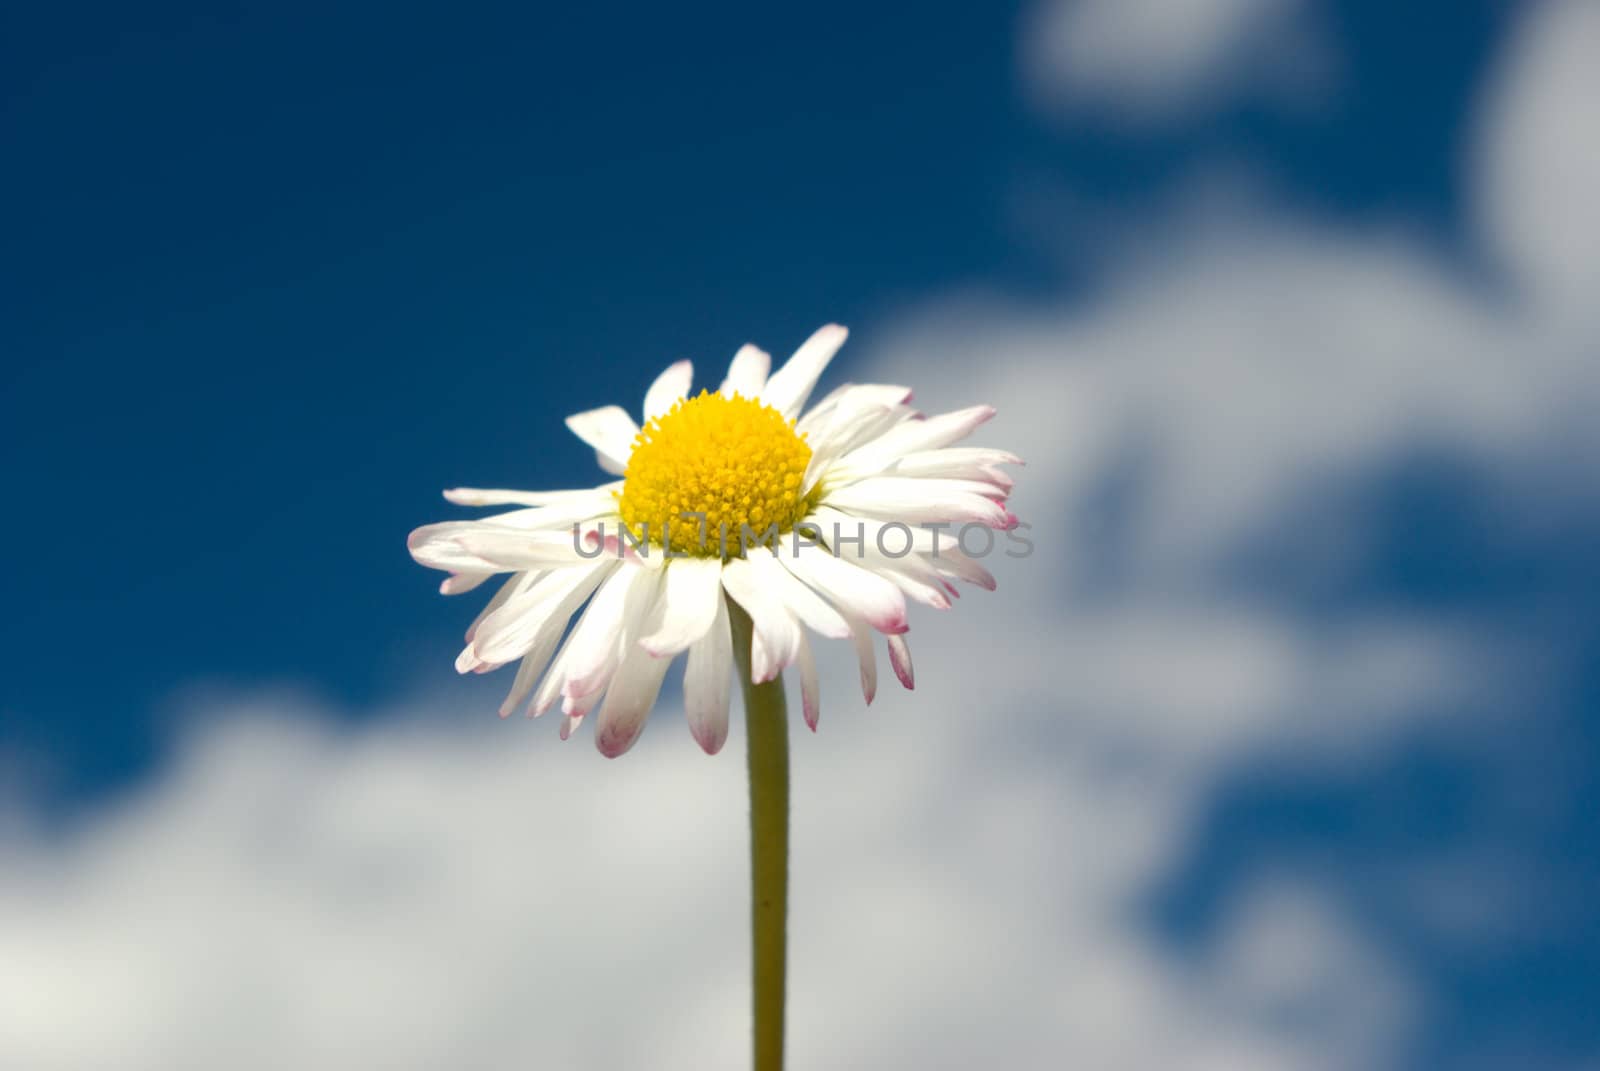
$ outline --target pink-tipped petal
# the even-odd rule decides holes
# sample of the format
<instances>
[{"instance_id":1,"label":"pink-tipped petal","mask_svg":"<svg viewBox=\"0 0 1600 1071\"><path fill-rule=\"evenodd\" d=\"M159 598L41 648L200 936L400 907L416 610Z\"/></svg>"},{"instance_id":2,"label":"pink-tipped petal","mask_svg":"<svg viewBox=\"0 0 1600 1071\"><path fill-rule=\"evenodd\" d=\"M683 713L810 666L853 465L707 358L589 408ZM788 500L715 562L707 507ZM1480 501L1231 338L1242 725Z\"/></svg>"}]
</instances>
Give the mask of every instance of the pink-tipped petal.
<instances>
[{"instance_id":1,"label":"pink-tipped petal","mask_svg":"<svg viewBox=\"0 0 1600 1071\"><path fill-rule=\"evenodd\" d=\"M910 650L904 635L892 635L887 638L890 660L895 673L901 684L908 690L914 689L914 673Z\"/></svg>"},{"instance_id":2,"label":"pink-tipped petal","mask_svg":"<svg viewBox=\"0 0 1600 1071\"><path fill-rule=\"evenodd\" d=\"M465 633L464 640L468 643L472 642L478 629L486 619L507 602L511 596L524 590L539 578L540 574L518 574L507 579L469 625Z\"/></svg>"},{"instance_id":3,"label":"pink-tipped petal","mask_svg":"<svg viewBox=\"0 0 1600 1071\"><path fill-rule=\"evenodd\" d=\"M997 580L986 568L960 551L947 551L940 554L937 565L945 573L989 591L997 590Z\"/></svg>"},{"instance_id":4,"label":"pink-tipped petal","mask_svg":"<svg viewBox=\"0 0 1600 1071\"><path fill-rule=\"evenodd\" d=\"M877 685L877 667L873 635L870 627L863 619L850 615L846 617L850 624L853 644L858 658L860 682L865 705L870 706L875 697Z\"/></svg>"},{"instance_id":5,"label":"pink-tipped petal","mask_svg":"<svg viewBox=\"0 0 1600 1071\"><path fill-rule=\"evenodd\" d=\"M616 758L630 749L642 731L658 695L670 659L656 658L640 648L634 647L629 651L611 682L598 715L595 735L597 749L608 758Z\"/></svg>"},{"instance_id":6,"label":"pink-tipped petal","mask_svg":"<svg viewBox=\"0 0 1600 1071\"><path fill-rule=\"evenodd\" d=\"M781 599L762 579L762 574L750 560L734 559L725 564L721 574L724 589L750 616L753 627L751 670L754 683L762 683L773 679L794 661L802 637L800 624Z\"/></svg>"},{"instance_id":7,"label":"pink-tipped petal","mask_svg":"<svg viewBox=\"0 0 1600 1071\"><path fill-rule=\"evenodd\" d=\"M904 595L893 583L848 560L835 557L824 547L802 547L797 555L786 551L778 560L795 576L816 590L838 609L863 618L875 628L887 634L902 632L908 628Z\"/></svg>"},{"instance_id":8,"label":"pink-tipped petal","mask_svg":"<svg viewBox=\"0 0 1600 1071\"><path fill-rule=\"evenodd\" d=\"M602 584L573 634L561 695L570 698L597 695L611 679L635 630L652 608L659 589L659 574L623 565Z\"/></svg>"},{"instance_id":9,"label":"pink-tipped petal","mask_svg":"<svg viewBox=\"0 0 1600 1071\"><path fill-rule=\"evenodd\" d=\"M615 568L615 564L601 564L555 570L524 586L495 611L477 624L473 633L472 643L482 661L497 664L509 662L521 657L547 639L550 633L560 634L571 616L601 581Z\"/></svg>"},{"instance_id":10,"label":"pink-tipped petal","mask_svg":"<svg viewBox=\"0 0 1600 1071\"><path fill-rule=\"evenodd\" d=\"M731 691L731 675L734 663L729 622L725 603L719 589L716 614L711 628L689 646L683 685L686 715L693 737L707 754L714 755L722 748L728 734Z\"/></svg>"},{"instance_id":11,"label":"pink-tipped petal","mask_svg":"<svg viewBox=\"0 0 1600 1071\"><path fill-rule=\"evenodd\" d=\"M645 627L640 645L656 657L667 657L687 649L712 626L722 602L721 575L722 563L716 559L683 558L673 561L663 568L663 589L654 614Z\"/></svg>"},{"instance_id":12,"label":"pink-tipped petal","mask_svg":"<svg viewBox=\"0 0 1600 1071\"><path fill-rule=\"evenodd\" d=\"M803 635L796 664L800 672L803 719L813 733L817 730L820 708L819 684L817 670L810 644Z\"/></svg>"},{"instance_id":13,"label":"pink-tipped petal","mask_svg":"<svg viewBox=\"0 0 1600 1071\"><path fill-rule=\"evenodd\" d=\"M932 523L953 524L977 523L1003 529L1009 522L1006 507L977 492L990 486L972 481L886 476L865 479L827 491L823 506L851 515L914 526Z\"/></svg>"},{"instance_id":14,"label":"pink-tipped petal","mask_svg":"<svg viewBox=\"0 0 1600 1071\"><path fill-rule=\"evenodd\" d=\"M900 423L877 438L841 458L841 465L862 473L881 472L900 457L943 448L964 438L995 415L994 407L982 405L923 419L914 418Z\"/></svg>"},{"instance_id":15,"label":"pink-tipped petal","mask_svg":"<svg viewBox=\"0 0 1600 1071\"><path fill-rule=\"evenodd\" d=\"M841 639L849 635L849 626L838 610L780 564L780 554L760 548L751 551L747 560L760 585L802 623L820 635L830 638Z\"/></svg>"},{"instance_id":16,"label":"pink-tipped petal","mask_svg":"<svg viewBox=\"0 0 1600 1071\"><path fill-rule=\"evenodd\" d=\"M498 710L500 718L506 718L529 696L540 675L549 663L560 640L568 614L562 614L560 626L551 621L540 632L533 645L521 660L510 691Z\"/></svg>"}]
</instances>

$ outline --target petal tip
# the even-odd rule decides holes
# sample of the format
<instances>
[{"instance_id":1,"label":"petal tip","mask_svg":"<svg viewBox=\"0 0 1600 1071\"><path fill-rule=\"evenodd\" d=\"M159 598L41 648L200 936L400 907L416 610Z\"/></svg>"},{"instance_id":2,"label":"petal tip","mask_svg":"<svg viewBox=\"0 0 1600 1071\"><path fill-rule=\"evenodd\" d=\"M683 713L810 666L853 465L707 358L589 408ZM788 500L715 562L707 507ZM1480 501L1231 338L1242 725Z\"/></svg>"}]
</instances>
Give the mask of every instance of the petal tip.
<instances>
[{"instance_id":1,"label":"petal tip","mask_svg":"<svg viewBox=\"0 0 1600 1071\"><path fill-rule=\"evenodd\" d=\"M891 636L888 641L888 646L891 665L896 676L904 688L914 691L914 670L909 645L904 639L897 636Z\"/></svg>"},{"instance_id":2,"label":"petal tip","mask_svg":"<svg viewBox=\"0 0 1600 1071\"><path fill-rule=\"evenodd\" d=\"M714 756L718 754L726 742L726 736L710 732L701 732L691 726L691 734L699 747L709 756Z\"/></svg>"},{"instance_id":3,"label":"petal tip","mask_svg":"<svg viewBox=\"0 0 1600 1071\"><path fill-rule=\"evenodd\" d=\"M595 734L596 747L600 754L609 759L617 759L627 752L636 740L639 733L619 733L603 730Z\"/></svg>"}]
</instances>

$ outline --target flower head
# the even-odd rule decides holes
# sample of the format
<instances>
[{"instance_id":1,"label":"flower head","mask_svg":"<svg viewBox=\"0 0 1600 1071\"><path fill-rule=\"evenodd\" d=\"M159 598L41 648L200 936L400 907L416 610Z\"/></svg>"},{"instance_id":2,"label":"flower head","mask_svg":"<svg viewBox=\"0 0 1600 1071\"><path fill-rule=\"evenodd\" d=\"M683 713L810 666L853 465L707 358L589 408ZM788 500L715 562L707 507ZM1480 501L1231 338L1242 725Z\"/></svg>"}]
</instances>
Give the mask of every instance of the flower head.
<instances>
[{"instance_id":1,"label":"flower head","mask_svg":"<svg viewBox=\"0 0 1600 1071\"><path fill-rule=\"evenodd\" d=\"M892 668L907 689L913 685L905 600L947 610L958 579L993 590L993 576L963 548L956 531L971 525L1006 530L1018 523L1004 505L1013 482L1001 467L1021 460L1002 450L951 447L994 414L986 405L928 418L910 407L911 390L883 384L843 385L801 415L818 378L847 336L844 328L832 324L817 331L770 377L770 356L750 344L738 351L719 390L690 396L692 366L682 360L661 373L645 396L642 428L618 405L569 416L567 426L595 450L601 468L623 479L586 490L535 492L459 488L444 493L457 505L519 507L484 519L431 524L412 532L408 544L418 563L450 572L440 591L462 594L498 574L511 574L469 629L456 669L476 673L519 662L502 717L525 702L536 716L561 703L564 739L598 706L596 744L608 757L622 754L638 738L673 657L687 653L683 692L691 731L708 754L718 752L726 737L734 660L727 598L752 619L751 674L756 683L774 679L789 665L799 668L804 719L815 730L819 711L817 678L807 633L854 641L865 701L874 699L877 672L873 633L885 635Z\"/></svg>"}]
</instances>

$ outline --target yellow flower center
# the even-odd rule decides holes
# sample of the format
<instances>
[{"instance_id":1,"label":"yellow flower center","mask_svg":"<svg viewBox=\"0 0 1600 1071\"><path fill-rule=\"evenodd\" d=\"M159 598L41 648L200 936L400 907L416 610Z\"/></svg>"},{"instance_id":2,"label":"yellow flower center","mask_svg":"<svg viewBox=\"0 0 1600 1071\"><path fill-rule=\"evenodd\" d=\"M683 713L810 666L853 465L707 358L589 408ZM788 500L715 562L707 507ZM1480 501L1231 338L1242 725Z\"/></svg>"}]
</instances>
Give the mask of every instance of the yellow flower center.
<instances>
[{"instance_id":1,"label":"yellow flower center","mask_svg":"<svg viewBox=\"0 0 1600 1071\"><path fill-rule=\"evenodd\" d=\"M618 501L619 513L635 537L680 553L707 557L737 555L743 525L758 539L773 525L779 533L787 532L808 512L809 504L800 487L813 452L791 422L770 406L736 395L730 398L704 391L698 396L677 402L669 412L649 421L636 437Z\"/></svg>"}]
</instances>

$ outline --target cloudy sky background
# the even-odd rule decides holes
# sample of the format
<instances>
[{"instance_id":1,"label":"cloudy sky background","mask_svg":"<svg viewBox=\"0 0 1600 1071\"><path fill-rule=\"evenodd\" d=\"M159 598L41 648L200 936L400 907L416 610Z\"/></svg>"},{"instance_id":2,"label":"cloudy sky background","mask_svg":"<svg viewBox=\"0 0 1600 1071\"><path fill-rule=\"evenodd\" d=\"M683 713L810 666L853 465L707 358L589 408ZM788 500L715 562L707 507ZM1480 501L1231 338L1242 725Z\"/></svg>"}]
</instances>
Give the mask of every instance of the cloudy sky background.
<instances>
[{"instance_id":1,"label":"cloudy sky background","mask_svg":"<svg viewBox=\"0 0 1600 1071\"><path fill-rule=\"evenodd\" d=\"M545 725L493 718L505 681L451 678L452 640L475 607L439 599L400 545L407 527L449 515L440 486L572 486L593 477L558 418L612 400L635 407L653 369L686 354L711 384L740 341L783 351L826 318L849 321L855 336L829 380L909 382L930 411L989 401L1001 410L982 438L1027 457L1013 507L1033 525L1037 554L993 565L1002 587L913 620L918 689L861 708L849 652L825 651L822 730L796 735L790 1059L797 1068L1582 1068L1600 1063L1596 800L1600 795L1600 498L1596 492L1600 263L1599 6L1585 0L1432 8L1375 22L1365 6L1277 0L1061 0L923 25L836 20L641 27L639 43L587 24L434 26L417 17L171 15L158 25L28 23L5 91L9 213L3 449L15 499L0 727L0 1065L20 1067L739 1067L746 1056L747 970L742 732L713 760L692 745L671 683L640 745L616 763Z\"/></svg>"}]
</instances>

